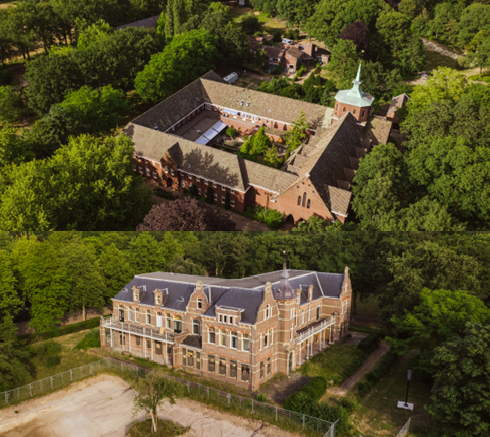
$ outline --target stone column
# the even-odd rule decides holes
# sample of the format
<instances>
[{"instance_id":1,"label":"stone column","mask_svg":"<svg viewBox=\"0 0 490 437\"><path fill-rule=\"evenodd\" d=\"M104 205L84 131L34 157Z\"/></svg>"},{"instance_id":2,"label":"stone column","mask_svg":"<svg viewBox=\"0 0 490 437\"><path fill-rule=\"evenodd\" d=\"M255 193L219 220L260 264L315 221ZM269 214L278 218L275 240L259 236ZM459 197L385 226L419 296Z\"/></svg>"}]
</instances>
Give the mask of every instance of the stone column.
<instances>
[{"instance_id":1,"label":"stone column","mask_svg":"<svg viewBox=\"0 0 490 437\"><path fill-rule=\"evenodd\" d=\"M113 348L113 331L114 330L110 329L111 343L111 348Z\"/></svg>"},{"instance_id":2,"label":"stone column","mask_svg":"<svg viewBox=\"0 0 490 437\"><path fill-rule=\"evenodd\" d=\"M131 354L131 338L130 333L128 333L129 341L128 339L129 345L129 351Z\"/></svg>"}]
</instances>

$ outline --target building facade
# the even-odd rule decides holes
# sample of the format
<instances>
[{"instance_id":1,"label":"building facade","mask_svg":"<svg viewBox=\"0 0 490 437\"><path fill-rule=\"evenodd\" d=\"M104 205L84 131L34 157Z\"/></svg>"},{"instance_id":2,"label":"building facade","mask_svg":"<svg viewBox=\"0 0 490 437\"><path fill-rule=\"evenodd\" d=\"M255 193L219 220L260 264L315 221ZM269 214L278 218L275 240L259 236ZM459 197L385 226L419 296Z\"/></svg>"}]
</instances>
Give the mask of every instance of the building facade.
<instances>
[{"instance_id":1,"label":"building facade","mask_svg":"<svg viewBox=\"0 0 490 437\"><path fill-rule=\"evenodd\" d=\"M307 360L344 336L348 331L352 292L348 268L341 274L286 269L233 280L160 272L138 275L113 298L113 316L101 318L101 346L152 360L176 368L228 382L253 390L276 374L288 374Z\"/></svg>"}]
</instances>

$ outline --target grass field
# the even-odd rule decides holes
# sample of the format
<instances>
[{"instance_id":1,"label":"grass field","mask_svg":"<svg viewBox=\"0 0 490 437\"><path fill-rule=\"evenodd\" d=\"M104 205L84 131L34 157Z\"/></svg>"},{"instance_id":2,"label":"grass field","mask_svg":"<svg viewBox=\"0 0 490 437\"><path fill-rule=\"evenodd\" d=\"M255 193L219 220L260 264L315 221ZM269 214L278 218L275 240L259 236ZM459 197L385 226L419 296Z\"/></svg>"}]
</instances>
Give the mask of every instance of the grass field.
<instances>
[{"instance_id":1,"label":"grass field","mask_svg":"<svg viewBox=\"0 0 490 437\"><path fill-rule=\"evenodd\" d=\"M429 50L426 50L426 67L425 65L426 70L431 70L436 69L439 67L449 67L453 69L461 70L461 68L456 60L449 57L441 54L437 52Z\"/></svg>"},{"instance_id":2,"label":"grass field","mask_svg":"<svg viewBox=\"0 0 490 437\"><path fill-rule=\"evenodd\" d=\"M329 347L323 352L319 353L303 364L299 370L302 373L310 377L323 376L328 381L340 382L341 380L345 379L343 375L346 370L359 367L362 364L364 355L357 347L353 345L336 344Z\"/></svg>"},{"instance_id":3,"label":"grass field","mask_svg":"<svg viewBox=\"0 0 490 437\"><path fill-rule=\"evenodd\" d=\"M400 428L404 425L410 416L418 415L424 413L424 404L430 403L430 386L413 378L410 382L408 401L414 404L414 412L397 408L397 401L405 400L407 384L407 370L412 368L415 363L414 353L400 357L394 365L390 373L386 375L373 387L372 391L363 397L357 398L359 404L352 418L354 424L362 434L374 437L391 435L395 436Z\"/></svg>"},{"instance_id":4,"label":"grass field","mask_svg":"<svg viewBox=\"0 0 490 437\"><path fill-rule=\"evenodd\" d=\"M88 331L86 330L70 334L52 339L61 345L60 364L52 367L47 367L44 361L35 355L30 359L31 369L31 379L23 382L24 384L58 374L71 369L85 365L98 360L98 358L82 351L72 350L78 344ZM37 345L32 347L35 352Z\"/></svg>"}]
</instances>

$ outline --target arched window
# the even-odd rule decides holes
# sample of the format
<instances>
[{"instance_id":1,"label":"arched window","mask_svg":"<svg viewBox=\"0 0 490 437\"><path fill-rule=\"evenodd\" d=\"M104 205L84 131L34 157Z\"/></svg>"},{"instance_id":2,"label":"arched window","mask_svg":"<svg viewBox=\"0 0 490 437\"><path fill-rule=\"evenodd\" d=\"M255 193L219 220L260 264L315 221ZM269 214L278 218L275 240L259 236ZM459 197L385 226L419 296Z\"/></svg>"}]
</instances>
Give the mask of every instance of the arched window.
<instances>
[{"instance_id":1,"label":"arched window","mask_svg":"<svg viewBox=\"0 0 490 437\"><path fill-rule=\"evenodd\" d=\"M302 207L305 207L306 201L306 193L304 193L303 196Z\"/></svg>"},{"instance_id":2,"label":"arched window","mask_svg":"<svg viewBox=\"0 0 490 437\"><path fill-rule=\"evenodd\" d=\"M298 203L297 203L299 207L301 204L301 196L298 196Z\"/></svg>"},{"instance_id":3,"label":"arched window","mask_svg":"<svg viewBox=\"0 0 490 437\"><path fill-rule=\"evenodd\" d=\"M307 204L307 209L311 208L310 207L311 201L312 200L308 199Z\"/></svg>"}]
</instances>

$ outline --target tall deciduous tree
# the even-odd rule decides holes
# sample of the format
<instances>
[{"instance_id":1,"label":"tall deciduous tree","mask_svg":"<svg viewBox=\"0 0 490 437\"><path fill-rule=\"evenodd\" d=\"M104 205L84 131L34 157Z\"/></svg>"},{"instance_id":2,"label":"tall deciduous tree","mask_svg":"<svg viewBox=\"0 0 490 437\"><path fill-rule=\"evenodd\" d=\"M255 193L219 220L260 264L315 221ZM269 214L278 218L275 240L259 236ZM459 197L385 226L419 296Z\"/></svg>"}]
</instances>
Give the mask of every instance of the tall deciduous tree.
<instances>
[{"instance_id":1,"label":"tall deciduous tree","mask_svg":"<svg viewBox=\"0 0 490 437\"><path fill-rule=\"evenodd\" d=\"M292 128L287 131L283 138L289 149L292 151L299 147L302 143L307 137L307 129L310 127L306 120L306 116L305 111L301 110L299 115L296 119L291 122Z\"/></svg>"},{"instance_id":2,"label":"tall deciduous tree","mask_svg":"<svg viewBox=\"0 0 490 437\"><path fill-rule=\"evenodd\" d=\"M104 297L107 302L117 294L125 284L131 280L131 270L129 261L124 252L118 249L113 242L109 245L104 247L97 260L99 272L105 283L105 292Z\"/></svg>"},{"instance_id":3,"label":"tall deciduous tree","mask_svg":"<svg viewBox=\"0 0 490 437\"><path fill-rule=\"evenodd\" d=\"M340 38L345 40L349 40L353 41L356 46L357 51L366 50L368 45L368 39L367 41L368 33L368 28L363 21L355 21L344 28L339 37Z\"/></svg>"},{"instance_id":4,"label":"tall deciduous tree","mask_svg":"<svg viewBox=\"0 0 490 437\"><path fill-rule=\"evenodd\" d=\"M22 303L16 288L16 279L14 275L10 253L6 250L0 248L0 274L2 285L0 291L0 316L7 314L15 314L20 307Z\"/></svg>"},{"instance_id":5,"label":"tall deciduous tree","mask_svg":"<svg viewBox=\"0 0 490 437\"><path fill-rule=\"evenodd\" d=\"M468 323L462 337L454 336L443 345L435 349L435 355L432 363L436 367L435 382L432 391L432 402L426 408L438 421L445 435L449 437L479 437L490 433L490 373L487 366L490 361L490 325L483 325L475 323Z\"/></svg>"}]
</instances>

